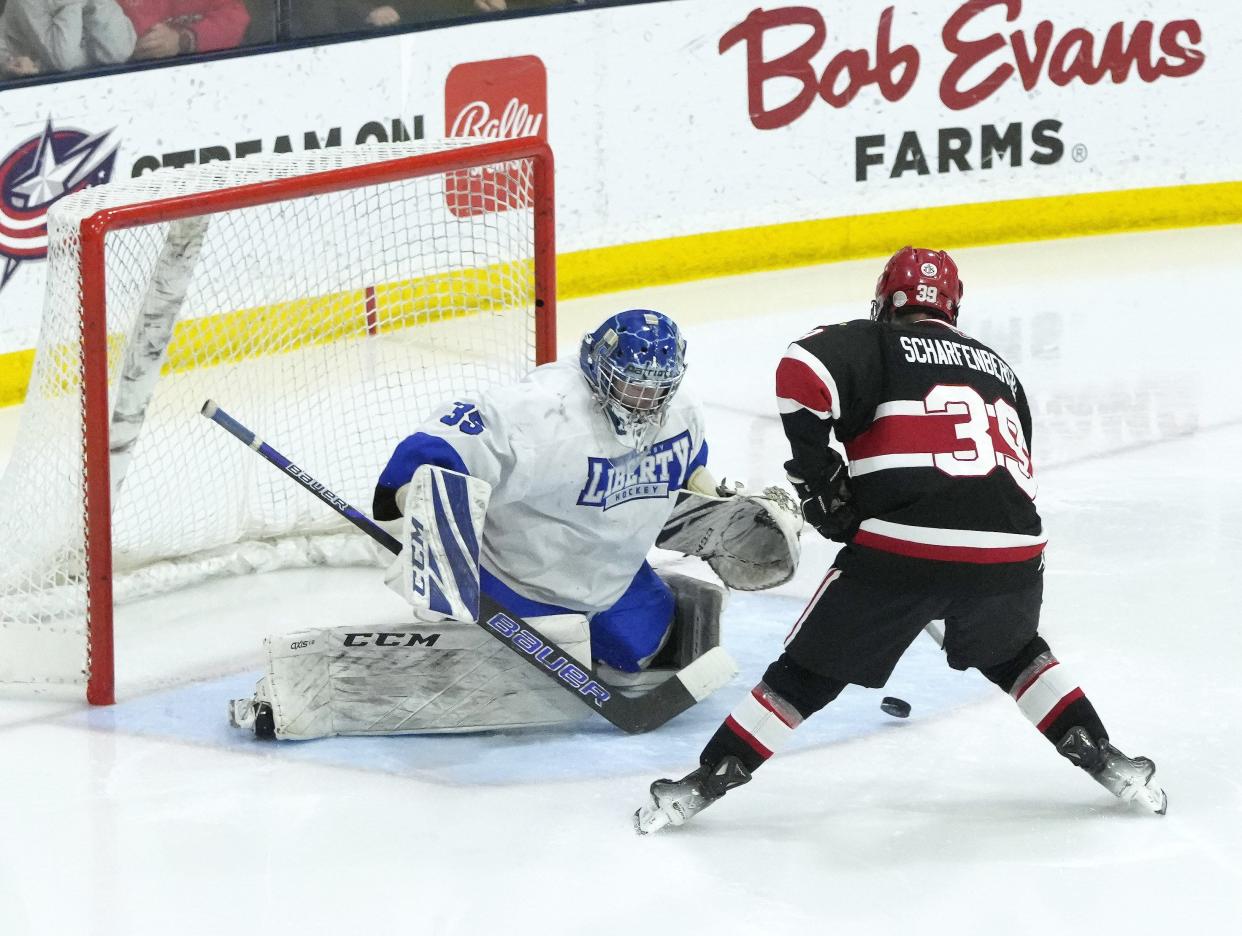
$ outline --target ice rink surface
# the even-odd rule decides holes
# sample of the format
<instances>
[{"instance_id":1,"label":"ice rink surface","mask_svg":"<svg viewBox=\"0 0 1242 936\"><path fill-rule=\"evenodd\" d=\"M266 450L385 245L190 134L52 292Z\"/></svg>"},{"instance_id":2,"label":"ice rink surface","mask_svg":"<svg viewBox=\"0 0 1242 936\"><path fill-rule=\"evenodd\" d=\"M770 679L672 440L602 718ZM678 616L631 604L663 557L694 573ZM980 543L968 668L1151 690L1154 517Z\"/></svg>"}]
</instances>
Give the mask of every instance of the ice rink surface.
<instances>
[{"instance_id":1,"label":"ice rink surface","mask_svg":"<svg viewBox=\"0 0 1242 936\"><path fill-rule=\"evenodd\" d=\"M396 932L423 934L779 934L812 932L886 934L1235 932L1242 928L1242 510L1242 364L1231 284L1242 279L1242 228L1231 227L955 251L966 287L961 327L991 343L1019 373L1033 402L1040 507L1051 538L1042 633L1094 702L1120 749L1153 757L1171 801L1167 818L1132 814L1056 755L1006 698L977 675L950 672L930 639L917 640L885 691L911 701L914 714L901 722L879 712L880 692L853 689L798 730L795 746L684 829L639 839L629 821L652 778L685 774L718 721L760 676L836 548L809 534L799 576L775 592L731 596L723 636L743 672L707 702L649 736L624 737L602 722L502 735L256 743L224 725L224 702L253 685L262 634L311 625L400 622L403 608L370 570L293 571L213 583L122 609L118 638L119 704L90 711L77 700L0 696L0 936ZM690 388L705 401L715 473L762 483L779 479L785 454L770 385L783 345L815 325L865 314L880 261L861 261L598 297L561 306L562 353L605 314L632 306L655 306L680 320L689 338ZM0 463L17 414L0 410Z\"/></svg>"}]
</instances>

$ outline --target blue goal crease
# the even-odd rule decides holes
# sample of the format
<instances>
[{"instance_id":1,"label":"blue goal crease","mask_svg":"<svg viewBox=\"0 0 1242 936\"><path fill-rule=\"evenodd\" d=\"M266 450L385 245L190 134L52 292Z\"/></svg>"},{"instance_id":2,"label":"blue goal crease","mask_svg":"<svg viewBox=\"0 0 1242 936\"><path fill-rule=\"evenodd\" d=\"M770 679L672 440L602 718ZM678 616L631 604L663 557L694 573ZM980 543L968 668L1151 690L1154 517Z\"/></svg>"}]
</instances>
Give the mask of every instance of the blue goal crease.
<instances>
[{"instance_id":1,"label":"blue goal crease","mask_svg":"<svg viewBox=\"0 0 1242 936\"><path fill-rule=\"evenodd\" d=\"M721 620L726 646L739 664L740 674L716 693L656 731L629 737L587 711L584 720L565 725L499 732L368 738L333 738L304 742L262 742L227 725L224 708L228 699L251 696L258 671L201 681L121 702L110 708L73 713L64 718L96 730L178 740L232 752L257 752L287 760L388 773L445 785L518 785L657 774L696 763L703 744L781 650L784 623L799 614L803 600L759 593L734 593ZM849 687L835 702L797 729L788 750L806 750L887 733L995 695L996 690L980 674L954 672L931 640L920 636L903 658L883 691ZM884 695L899 696L912 704L913 712L908 719L895 719L878 708Z\"/></svg>"}]
</instances>

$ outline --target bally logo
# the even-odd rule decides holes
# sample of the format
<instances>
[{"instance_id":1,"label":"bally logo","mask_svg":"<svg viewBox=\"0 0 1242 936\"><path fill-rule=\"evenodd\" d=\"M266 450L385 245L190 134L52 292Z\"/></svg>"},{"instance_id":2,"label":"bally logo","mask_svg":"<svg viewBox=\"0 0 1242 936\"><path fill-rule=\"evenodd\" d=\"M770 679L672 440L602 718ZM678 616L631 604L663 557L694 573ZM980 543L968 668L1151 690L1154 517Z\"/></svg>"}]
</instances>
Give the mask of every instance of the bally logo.
<instances>
[{"instance_id":1,"label":"bally logo","mask_svg":"<svg viewBox=\"0 0 1242 936\"><path fill-rule=\"evenodd\" d=\"M534 136L547 140L547 78L544 63L535 55L465 63L455 66L447 76L445 91L445 131L449 137L470 137L497 140ZM490 168L451 173L446 178L446 197L450 211L458 218L531 206L530 178L519 162L500 169Z\"/></svg>"}]
</instances>

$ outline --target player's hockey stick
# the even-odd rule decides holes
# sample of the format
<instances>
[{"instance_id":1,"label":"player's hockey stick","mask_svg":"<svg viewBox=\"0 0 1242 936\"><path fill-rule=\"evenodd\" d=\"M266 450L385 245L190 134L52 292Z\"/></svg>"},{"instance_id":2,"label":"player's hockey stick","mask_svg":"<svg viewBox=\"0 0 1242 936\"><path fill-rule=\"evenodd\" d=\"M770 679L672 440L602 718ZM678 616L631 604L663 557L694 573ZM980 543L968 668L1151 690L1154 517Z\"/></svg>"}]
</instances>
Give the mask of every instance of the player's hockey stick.
<instances>
[{"instance_id":1,"label":"player's hockey stick","mask_svg":"<svg viewBox=\"0 0 1242 936\"><path fill-rule=\"evenodd\" d=\"M535 668L622 730L632 734L653 730L686 710L728 681L737 672L735 662L722 647L714 647L641 697L628 697L570 661L574 658L517 615L503 608L486 594L481 594L478 624ZM212 400L205 401L201 412L324 502L393 554L401 552L402 543L224 411Z\"/></svg>"}]
</instances>

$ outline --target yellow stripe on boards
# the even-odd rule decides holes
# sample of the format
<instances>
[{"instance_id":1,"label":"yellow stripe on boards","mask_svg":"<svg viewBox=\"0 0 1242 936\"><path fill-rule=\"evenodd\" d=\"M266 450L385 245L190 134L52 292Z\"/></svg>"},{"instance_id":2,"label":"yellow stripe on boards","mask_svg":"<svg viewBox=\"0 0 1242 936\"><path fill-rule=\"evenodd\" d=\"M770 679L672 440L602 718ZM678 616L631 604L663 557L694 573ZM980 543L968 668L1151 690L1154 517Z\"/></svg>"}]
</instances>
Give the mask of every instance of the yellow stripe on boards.
<instances>
[{"instance_id":1,"label":"yellow stripe on boards","mask_svg":"<svg viewBox=\"0 0 1242 936\"><path fill-rule=\"evenodd\" d=\"M1240 223L1242 219L1242 182L1232 182L1025 199L900 211L788 223L650 241L563 254L558 257L558 299L564 300L639 287L784 268L886 256L908 243L946 249L1160 229Z\"/></svg>"},{"instance_id":2,"label":"yellow stripe on boards","mask_svg":"<svg viewBox=\"0 0 1242 936\"><path fill-rule=\"evenodd\" d=\"M185 320L176 324L162 372L173 373L292 351L300 348L365 337L369 332L367 290L362 289ZM513 306L517 299L529 304L533 293L533 265L529 260L448 272L401 283L374 286L374 331L381 334L412 326ZM24 351L0 355L0 407L22 402L32 374L35 351ZM65 353L51 372L45 371L43 395L51 396L74 391L80 378L74 353ZM108 336L109 373L114 373L124 349L125 336L114 332ZM290 336L279 345L261 338L279 333Z\"/></svg>"},{"instance_id":3,"label":"yellow stripe on boards","mask_svg":"<svg viewBox=\"0 0 1242 936\"><path fill-rule=\"evenodd\" d=\"M675 282L887 255L908 243L954 248L1172 228L1242 223L1242 181L1012 200L842 217L684 236L566 253L558 256L558 298L562 300ZM361 290L186 321L179 325L167 366L177 371L247 357L245 337L273 317L303 336L279 351L365 335L364 298ZM471 271L460 271L410 283L376 287L380 331L503 305L503 297L530 290L529 263ZM0 354L0 406L20 403L26 392L35 352L29 350Z\"/></svg>"},{"instance_id":4,"label":"yellow stripe on boards","mask_svg":"<svg viewBox=\"0 0 1242 936\"><path fill-rule=\"evenodd\" d=\"M366 337L372 327L368 320L366 290L358 289L316 298L295 300L242 311L190 319L177 324L163 372L182 372L192 369ZM533 266L528 260L433 275L408 282L376 285L373 298L374 332L381 334L409 327L513 306L516 297L529 297L533 292ZM291 337L281 344L259 341L255 337L280 333Z\"/></svg>"},{"instance_id":5,"label":"yellow stripe on boards","mask_svg":"<svg viewBox=\"0 0 1242 936\"><path fill-rule=\"evenodd\" d=\"M32 349L19 351L0 354L0 406L9 406L23 402L36 354Z\"/></svg>"}]
</instances>

